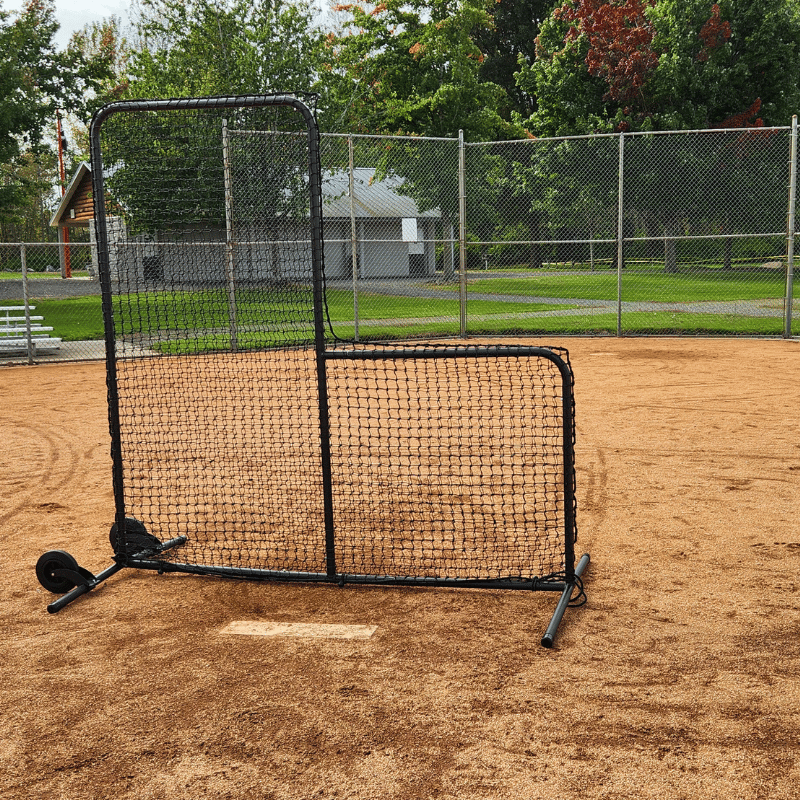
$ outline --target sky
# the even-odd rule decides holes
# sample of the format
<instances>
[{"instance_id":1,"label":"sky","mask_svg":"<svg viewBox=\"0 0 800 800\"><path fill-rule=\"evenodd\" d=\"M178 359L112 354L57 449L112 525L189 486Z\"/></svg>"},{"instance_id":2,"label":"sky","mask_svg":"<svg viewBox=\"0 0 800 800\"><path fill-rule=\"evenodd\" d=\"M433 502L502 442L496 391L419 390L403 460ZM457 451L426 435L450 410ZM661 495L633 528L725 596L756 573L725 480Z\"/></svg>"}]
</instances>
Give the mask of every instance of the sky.
<instances>
[{"instance_id":1,"label":"sky","mask_svg":"<svg viewBox=\"0 0 800 800\"><path fill-rule=\"evenodd\" d=\"M131 3L126 0L56 0L56 17L61 26L55 38L55 42L59 48L65 48L73 32L82 28L85 24L103 19L115 15L122 20L123 28L127 25L128 20L127 13ZM7 11L20 11L25 4L24 0L0 0L0 7Z\"/></svg>"}]
</instances>

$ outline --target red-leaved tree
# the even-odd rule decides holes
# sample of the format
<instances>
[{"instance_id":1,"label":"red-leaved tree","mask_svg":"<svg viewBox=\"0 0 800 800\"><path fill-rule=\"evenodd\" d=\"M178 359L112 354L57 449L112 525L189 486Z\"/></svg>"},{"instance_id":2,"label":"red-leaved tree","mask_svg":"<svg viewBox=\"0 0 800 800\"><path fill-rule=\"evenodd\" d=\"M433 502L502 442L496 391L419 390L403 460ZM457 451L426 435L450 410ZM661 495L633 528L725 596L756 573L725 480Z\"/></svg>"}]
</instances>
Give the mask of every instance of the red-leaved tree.
<instances>
[{"instance_id":1,"label":"red-leaved tree","mask_svg":"<svg viewBox=\"0 0 800 800\"><path fill-rule=\"evenodd\" d=\"M652 49L654 31L645 11L655 4L655 0L573 0L560 8L555 14L572 25L567 36L567 41L576 39L584 33L588 38L589 48L586 57L587 68L591 75L603 78L609 87L604 99L621 104L630 104L641 106L643 101L642 89L647 79L658 64L658 54Z\"/></svg>"},{"instance_id":2,"label":"red-leaved tree","mask_svg":"<svg viewBox=\"0 0 800 800\"><path fill-rule=\"evenodd\" d=\"M708 61L711 52L728 42L732 36L732 32L730 22L721 18L721 12L718 3L713 3L711 9L711 15L700 30L700 38L704 45L697 56L697 61Z\"/></svg>"}]
</instances>

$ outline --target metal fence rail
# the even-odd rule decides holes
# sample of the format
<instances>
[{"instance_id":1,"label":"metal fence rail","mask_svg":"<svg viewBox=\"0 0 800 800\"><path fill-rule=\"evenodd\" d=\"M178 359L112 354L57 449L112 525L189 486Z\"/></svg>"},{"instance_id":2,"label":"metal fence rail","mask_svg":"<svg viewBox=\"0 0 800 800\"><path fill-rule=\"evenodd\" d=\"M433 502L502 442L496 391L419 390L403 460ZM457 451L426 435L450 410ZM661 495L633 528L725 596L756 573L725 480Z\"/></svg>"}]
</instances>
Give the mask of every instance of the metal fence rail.
<instances>
[{"instance_id":1,"label":"metal fence rail","mask_svg":"<svg viewBox=\"0 0 800 800\"><path fill-rule=\"evenodd\" d=\"M789 127L638 133L481 143L447 138L322 135L323 209L328 311L338 335L359 340L478 335L677 335L790 337L800 335L798 291L794 279L797 137L797 118ZM35 321L61 344L48 350L32 342L34 329L4 335L26 340L0 346L0 362L103 358L101 309L90 244L0 243L0 307L24 308L26 291ZM0 319L23 316L7 326L25 327L25 312L0 312ZM150 238L142 245L156 252L171 245ZM247 250L247 231L239 231L241 249ZM71 265L72 279L62 279L65 262Z\"/></svg>"}]
</instances>

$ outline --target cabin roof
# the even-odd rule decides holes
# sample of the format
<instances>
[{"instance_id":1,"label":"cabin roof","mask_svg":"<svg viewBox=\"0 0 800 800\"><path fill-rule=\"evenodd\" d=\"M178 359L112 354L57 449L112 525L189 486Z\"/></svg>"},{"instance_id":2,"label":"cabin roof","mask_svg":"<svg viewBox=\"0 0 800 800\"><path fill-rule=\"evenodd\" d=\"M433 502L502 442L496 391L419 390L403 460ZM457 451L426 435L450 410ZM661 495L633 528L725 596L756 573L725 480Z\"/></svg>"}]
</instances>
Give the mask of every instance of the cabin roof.
<instances>
[{"instance_id":1,"label":"cabin roof","mask_svg":"<svg viewBox=\"0 0 800 800\"><path fill-rule=\"evenodd\" d=\"M88 162L82 161L71 179L59 204L50 221L50 226L55 227L67 226L88 227L93 219L93 207L90 211L92 186L91 181L91 168Z\"/></svg>"}]
</instances>

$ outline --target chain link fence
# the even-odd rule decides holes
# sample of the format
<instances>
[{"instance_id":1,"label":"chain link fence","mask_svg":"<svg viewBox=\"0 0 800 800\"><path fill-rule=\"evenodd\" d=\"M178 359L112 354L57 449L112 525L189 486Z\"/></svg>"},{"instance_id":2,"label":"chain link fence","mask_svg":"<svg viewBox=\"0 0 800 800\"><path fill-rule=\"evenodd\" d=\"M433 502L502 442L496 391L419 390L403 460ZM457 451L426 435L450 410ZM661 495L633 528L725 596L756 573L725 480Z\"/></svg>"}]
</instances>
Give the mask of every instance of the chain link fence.
<instances>
[{"instance_id":1,"label":"chain link fence","mask_svg":"<svg viewBox=\"0 0 800 800\"><path fill-rule=\"evenodd\" d=\"M626 137L623 159L622 232L625 256L619 269L622 311L619 327L621 333L657 332L782 334L791 321L791 298L786 296L788 260L788 204L792 162L790 129L739 131L698 131L679 136L669 135Z\"/></svg>"},{"instance_id":2,"label":"chain link fence","mask_svg":"<svg viewBox=\"0 0 800 800\"><path fill-rule=\"evenodd\" d=\"M358 260L351 259L353 304L362 309L361 333L366 336L515 334L704 335L792 336L798 334L796 291L793 287L795 127L607 135L487 143L350 136L337 139L340 155L328 168L355 175L352 199L365 217L388 217L387 211L364 204L357 176L369 173L369 181L392 181L390 190L414 201L417 215L423 212L436 219L435 270L410 275L389 269L387 257L381 283L366 281ZM357 250L365 241L356 222L349 238L337 235L339 245ZM401 246L405 220L394 219L395 236L386 245ZM351 162L344 161L344 141L349 143ZM326 259L331 251L326 229Z\"/></svg>"},{"instance_id":3,"label":"chain link fence","mask_svg":"<svg viewBox=\"0 0 800 800\"><path fill-rule=\"evenodd\" d=\"M58 360L91 360L105 358L100 288L93 265L92 246L86 242L64 245L52 243L0 243L0 363L31 363ZM65 263L71 276L68 280L61 277Z\"/></svg>"},{"instance_id":4,"label":"chain link fence","mask_svg":"<svg viewBox=\"0 0 800 800\"><path fill-rule=\"evenodd\" d=\"M462 303L450 287L459 276L459 140L404 137L325 135L321 141L326 287L329 314L336 334L345 338L368 339L407 338L417 336L450 336L458 332Z\"/></svg>"},{"instance_id":5,"label":"chain link fence","mask_svg":"<svg viewBox=\"0 0 800 800\"><path fill-rule=\"evenodd\" d=\"M799 336L799 295L794 279L796 156L796 119L792 127L589 136L470 144L461 139L322 135L323 207L328 314L337 335L362 340L477 335L606 334L610 335ZM22 362L103 358L103 327L99 288L90 244L0 244L0 362Z\"/></svg>"}]
</instances>

